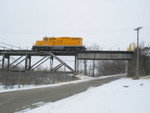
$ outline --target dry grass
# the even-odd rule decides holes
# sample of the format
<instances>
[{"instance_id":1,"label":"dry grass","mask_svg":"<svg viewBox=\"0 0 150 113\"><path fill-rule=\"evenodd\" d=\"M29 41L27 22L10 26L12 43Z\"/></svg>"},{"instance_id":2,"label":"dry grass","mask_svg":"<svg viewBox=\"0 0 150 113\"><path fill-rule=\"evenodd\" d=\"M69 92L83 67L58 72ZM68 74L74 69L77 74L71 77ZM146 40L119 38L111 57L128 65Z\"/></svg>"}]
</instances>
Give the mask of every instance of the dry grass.
<instances>
[{"instance_id":1,"label":"dry grass","mask_svg":"<svg viewBox=\"0 0 150 113\"><path fill-rule=\"evenodd\" d=\"M150 76L141 76L143 77L139 77L142 79L150 79Z\"/></svg>"},{"instance_id":2,"label":"dry grass","mask_svg":"<svg viewBox=\"0 0 150 113\"><path fill-rule=\"evenodd\" d=\"M134 76L133 75L132 80L138 80L140 78L138 76Z\"/></svg>"}]
</instances>

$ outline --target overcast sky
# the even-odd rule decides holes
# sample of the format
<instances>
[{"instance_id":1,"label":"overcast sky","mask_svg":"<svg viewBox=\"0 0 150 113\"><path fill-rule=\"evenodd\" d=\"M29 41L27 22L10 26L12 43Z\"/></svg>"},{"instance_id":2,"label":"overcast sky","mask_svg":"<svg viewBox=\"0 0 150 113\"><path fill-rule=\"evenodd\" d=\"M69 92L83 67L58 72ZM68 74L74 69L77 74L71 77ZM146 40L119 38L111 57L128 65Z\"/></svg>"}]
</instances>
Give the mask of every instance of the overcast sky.
<instances>
[{"instance_id":1,"label":"overcast sky","mask_svg":"<svg viewBox=\"0 0 150 113\"><path fill-rule=\"evenodd\" d=\"M84 45L89 46L89 45L98 44L101 48L106 49L112 48L113 51L119 48L122 50L126 50L129 44L136 41L136 31L134 31L135 28L141 26L144 28L140 30L140 41L145 41L146 47L150 42L150 0L0 0L0 42L8 43L16 46L20 46L23 48L31 48L33 44L34 44L36 40L42 40L42 37L46 36L51 37L51 36L58 37L65 36L74 37L78 36L83 37Z\"/></svg>"}]
</instances>

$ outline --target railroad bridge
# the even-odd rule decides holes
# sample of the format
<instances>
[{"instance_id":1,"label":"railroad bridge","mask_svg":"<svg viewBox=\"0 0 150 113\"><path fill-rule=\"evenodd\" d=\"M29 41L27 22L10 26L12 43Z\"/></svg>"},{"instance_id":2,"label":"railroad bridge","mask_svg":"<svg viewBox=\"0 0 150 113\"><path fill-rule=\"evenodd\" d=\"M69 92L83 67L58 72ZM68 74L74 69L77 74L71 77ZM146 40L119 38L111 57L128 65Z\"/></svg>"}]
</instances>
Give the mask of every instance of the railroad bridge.
<instances>
[{"instance_id":1,"label":"railroad bridge","mask_svg":"<svg viewBox=\"0 0 150 113\"><path fill-rule=\"evenodd\" d=\"M21 64L23 64L23 68L24 67L22 71L33 70L34 70L45 62L48 61L49 61L50 67L50 72L55 72L63 66L64 66L69 69L68 73L72 73L76 74L78 72L79 64L79 60L131 60L133 55L133 52L125 51L94 51L94 50L78 52L70 51L41 51L23 50L0 50L0 62L1 68L4 72L4 70L11 71L18 71L14 68ZM75 56L74 67L74 69L68 65L62 60L57 56ZM43 57L33 64L30 62L33 60L33 56L39 56ZM58 66L53 67L53 59L57 60L60 64L56 65ZM10 62L11 58L12 57L13 57L13 61ZM17 58L14 58L14 56L17 56Z\"/></svg>"}]
</instances>

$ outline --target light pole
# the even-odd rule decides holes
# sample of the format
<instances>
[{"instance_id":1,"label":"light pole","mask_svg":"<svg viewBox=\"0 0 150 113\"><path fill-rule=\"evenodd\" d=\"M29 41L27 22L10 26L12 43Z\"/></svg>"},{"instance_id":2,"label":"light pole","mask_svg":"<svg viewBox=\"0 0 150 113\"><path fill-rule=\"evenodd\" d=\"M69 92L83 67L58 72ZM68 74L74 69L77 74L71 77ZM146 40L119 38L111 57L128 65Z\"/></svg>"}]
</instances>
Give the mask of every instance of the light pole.
<instances>
[{"instance_id":1,"label":"light pole","mask_svg":"<svg viewBox=\"0 0 150 113\"><path fill-rule=\"evenodd\" d=\"M139 71L139 30L143 28L141 27L137 27L137 28L133 30L137 31L137 59L136 63L137 61L136 70L136 76L139 77L140 76Z\"/></svg>"}]
</instances>

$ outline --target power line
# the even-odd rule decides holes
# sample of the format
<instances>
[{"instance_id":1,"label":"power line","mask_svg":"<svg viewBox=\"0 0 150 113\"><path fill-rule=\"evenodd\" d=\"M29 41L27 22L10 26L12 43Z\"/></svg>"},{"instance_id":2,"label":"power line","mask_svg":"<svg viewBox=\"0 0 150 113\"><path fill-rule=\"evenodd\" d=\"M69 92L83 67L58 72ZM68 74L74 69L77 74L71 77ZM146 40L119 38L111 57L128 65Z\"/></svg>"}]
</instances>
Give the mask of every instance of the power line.
<instances>
[{"instance_id":1,"label":"power line","mask_svg":"<svg viewBox=\"0 0 150 113\"><path fill-rule=\"evenodd\" d=\"M2 44L7 46L4 46L0 46L1 48L12 49L12 48L23 49L23 48L18 47L7 43L1 42L0 43ZM9 47L5 47L8 46L11 46Z\"/></svg>"}]
</instances>

